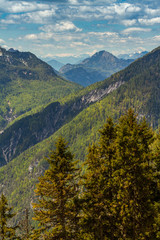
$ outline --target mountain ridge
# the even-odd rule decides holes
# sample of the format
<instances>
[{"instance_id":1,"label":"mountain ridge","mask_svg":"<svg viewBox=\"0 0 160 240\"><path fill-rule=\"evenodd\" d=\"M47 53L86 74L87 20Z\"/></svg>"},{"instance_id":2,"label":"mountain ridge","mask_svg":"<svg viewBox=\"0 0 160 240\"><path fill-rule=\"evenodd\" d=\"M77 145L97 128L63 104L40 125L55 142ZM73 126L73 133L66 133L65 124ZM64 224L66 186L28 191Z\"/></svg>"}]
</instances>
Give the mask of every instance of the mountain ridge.
<instances>
[{"instance_id":1,"label":"mountain ridge","mask_svg":"<svg viewBox=\"0 0 160 240\"><path fill-rule=\"evenodd\" d=\"M83 60L81 63L77 64L67 64L62 67L59 71L61 75L70 80L78 83L85 87L98 81L101 81L105 79L115 73L128 66L134 60L127 60L119 59L110 53L104 50L101 51L96 53L90 57Z\"/></svg>"},{"instance_id":2,"label":"mountain ridge","mask_svg":"<svg viewBox=\"0 0 160 240\"><path fill-rule=\"evenodd\" d=\"M24 113L42 104L46 104L52 100L55 100L77 90L81 88L81 87L64 79L56 74L51 66L39 59L33 54L29 52L20 52L17 50L11 50L7 51L5 48L0 48L0 112L0 129L1 131L6 127L8 123Z\"/></svg>"},{"instance_id":3,"label":"mountain ridge","mask_svg":"<svg viewBox=\"0 0 160 240\"><path fill-rule=\"evenodd\" d=\"M109 78L101 82L92 85L81 91L74 96L69 96L61 102L53 103L49 104L47 108L43 109L41 113L37 113L34 115L20 120L15 123L10 127L4 131L4 133L0 135L0 146L2 150L0 153L0 157L3 164L5 163L5 158L7 162L11 160L29 147L50 136L64 125L68 123L82 111L87 108L91 105L97 102L101 102L101 100L105 98L113 92L117 91L117 95L120 99L124 99L125 94L118 94L119 89L126 89L126 85L129 81L133 85L132 89L128 84L128 90L131 91L131 95L138 90L138 85L142 93L141 95L138 91L134 98L139 98L139 103L138 107L141 115L145 115L145 111L148 113L147 106L151 106L152 102L155 102L154 95L152 97L151 90L147 87L151 85L153 89L157 88L159 74L160 49L158 48L130 65L125 69L113 75ZM149 112L147 117L152 123L153 127L158 126L157 118L154 111L154 119L148 116L152 113ZM130 97L127 94L126 100L128 105L131 106L132 100L129 100ZM52 114L54 111L54 106L58 103L58 110L56 113ZM155 74L154 78L155 78L154 82L150 82L150 76L154 75ZM116 103L115 110L117 107L119 108L117 101L113 99L112 101ZM148 110L153 112L155 108L153 107ZM51 123L50 128L52 129L48 131L49 127L47 126ZM150 91L148 94L143 90ZM14 146L12 143L13 140L16 144ZM22 132L21 134L17 136L18 132ZM151 102L146 103L147 99ZM141 102L143 102L143 107L141 106ZM24 124L20 124L25 122L24 126L20 126ZM28 128L27 132L26 133L25 128ZM140 83L138 79L141 79ZM56 125L58 121L59 125ZM35 124L36 128L33 127ZM143 87L146 85L146 88ZM50 116L50 119L47 118ZM46 121L45 119L49 119Z\"/></svg>"}]
</instances>

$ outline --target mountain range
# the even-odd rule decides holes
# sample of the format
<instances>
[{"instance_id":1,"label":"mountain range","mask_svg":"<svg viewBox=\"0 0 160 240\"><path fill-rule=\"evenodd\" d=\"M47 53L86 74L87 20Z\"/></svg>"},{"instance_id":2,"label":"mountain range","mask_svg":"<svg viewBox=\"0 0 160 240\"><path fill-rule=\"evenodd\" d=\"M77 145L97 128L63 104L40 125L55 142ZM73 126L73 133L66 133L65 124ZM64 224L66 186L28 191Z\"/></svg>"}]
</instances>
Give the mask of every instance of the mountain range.
<instances>
[{"instance_id":1,"label":"mountain range","mask_svg":"<svg viewBox=\"0 0 160 240\"><path fill-rule=\"evenodd\" d=\"M59 73L67 79L71 81L75 82L85 87L94 83L98 81L101 81L110 76L114 73L119 71L123 69L129 65L134 60L129 60L119 59L110 53L103 50L94 54L94 55L88 58L87 58L80 63L78 64L67 64L60 68Z\"/></svg>"},{"instance_id":2,"label":"mountain range","mask_svg":"<svg viewBox=\"0 0 160 240\"><path fill-rule=\"evenodd\" d=\"M56 60L53 59L46 62L56 70L59 71L59 70L63 65L64 67L64 64Z\"/></svg>"},{"instance_id":3,"label":"mountain range","mask_svg":"<svg viewBox=\"0 0 160 240\"><path fill-rule=\"evenodd\" d=\"M148 122L154 129L158 129L160 122L160 47L155 49L141 58L133 62L127 67L119 72L100 82L98 82L71 94L55 100L48 102L47 106L42 108L35 113L31 112L27 112L28 116L22 114L21 119L17 119L8 126L0 136L0 192L4 192L7 196L10 202L18 213L17 220L23 213L24 206L31 209L31 204L34 200L34 196L33 191L38 178L48 166L45 158L52 149L57 138L61 135L68 141L71 150L77 159L83 161L87 152L88 146L99 139L99 134L98 130L102 127L105 122L107 117L111 116L115 121L130 107L134 109L139 119L145 117ZM92 65L95 65L93 60Z\"/></svg>"},{"instance_id":4,"label":"mountain range","mask_svg":"<svg viewBox=\"0 0 160 240\"><path fill-rule=\"evenodd\" d=\"M148 51L143 51L141 52L137 52L129 54L122 54L118 55L118 58L124 59L128 60L126 59L134 59L134 60L138 58L142 57L148 53Z\"/></svg>"}]
</instances>

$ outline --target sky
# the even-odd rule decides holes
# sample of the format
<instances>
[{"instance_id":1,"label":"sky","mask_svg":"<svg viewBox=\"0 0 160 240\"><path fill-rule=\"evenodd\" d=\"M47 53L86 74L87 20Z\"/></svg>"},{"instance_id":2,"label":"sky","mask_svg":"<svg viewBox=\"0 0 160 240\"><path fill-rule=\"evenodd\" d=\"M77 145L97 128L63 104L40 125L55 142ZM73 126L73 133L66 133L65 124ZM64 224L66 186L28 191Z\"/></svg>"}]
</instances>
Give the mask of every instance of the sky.
<instances>
[{"instance_id":1,"label":"sky","mask_svg":"<svg viewBox=\"0 0 160 240\"><path fill-rule=\"evenodd\" d=\"M127 53L132 53L142 51L150 51L160 45L160 0L85 0L27 0L23 1L19 0L0 0L0 45L6 49L13 48L22 51L29 51L35 54L39 57L44 58L48 57L53 58L56 56L62 57L69 56L78 56L83 54L87 54L91 55L100 50L105 50L115 55Z\"/></svg>"}]
</instances>

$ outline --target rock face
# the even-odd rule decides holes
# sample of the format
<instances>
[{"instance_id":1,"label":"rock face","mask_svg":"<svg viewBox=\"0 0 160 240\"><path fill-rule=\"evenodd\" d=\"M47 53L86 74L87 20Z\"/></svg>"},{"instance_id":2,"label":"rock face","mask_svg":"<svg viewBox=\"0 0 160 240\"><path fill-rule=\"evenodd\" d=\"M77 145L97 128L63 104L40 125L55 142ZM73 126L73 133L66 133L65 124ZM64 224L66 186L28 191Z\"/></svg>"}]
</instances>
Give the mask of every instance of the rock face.
<instances>
[{"instance_id":1,"label":"rock face","mask_svg":"<svg viewBox=\"0 0 160 240\"><path fill-rule=\"evenodd\" d=\"M119 71L119 70L123 69L129 65L134 60L129 60L119 59L113 55L108 52L104 51L101 51L96 53L91 57L84 60L79 64L67 64L62 67L59 71L64 77L79 84L83 86L87 86L96 82L101 81L108 77L112 74Z\"/></svg>"}]
</instances>

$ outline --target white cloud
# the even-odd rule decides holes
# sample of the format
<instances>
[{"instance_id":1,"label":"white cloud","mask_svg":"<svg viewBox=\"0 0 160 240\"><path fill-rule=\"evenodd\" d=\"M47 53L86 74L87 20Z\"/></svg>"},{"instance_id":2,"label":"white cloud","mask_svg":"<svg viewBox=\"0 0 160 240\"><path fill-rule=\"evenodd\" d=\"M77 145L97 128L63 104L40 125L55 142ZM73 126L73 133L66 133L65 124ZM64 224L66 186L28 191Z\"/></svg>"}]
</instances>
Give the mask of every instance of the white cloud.
<instances>
[{"instance_id":1,"label":"white cloud","mask_svg":"<svg viewBox=\"0 0 160 240\"><path fill-rule=\"evenodd\" d=\"M4 44L6 42L2 39L0 39L0 44Z\"/></svg>"},{"instance_id":2,"label":"white cloud","mask_svg":"<svg viewBox=\"0 0 160 240\"><path fill-rule=\"evenodd\" d=\"M142 9L141 8L133 4L125 3L120 3L122 4L117 5L119 4L115 4L114 7L115 13L117 13L119 15L126 15L128 13L133 13L138 12Z\"/></svg>"},{"instance_id":3,"label":"white cloud","mask_svg":"<svg viewBox=\"0 0 160 240\"><path fill-rule=\"evenodd\" d=\"M116 49L113 51L126 51L126 45L128 49L133 47L137 48L144 45L153 47L151 43L157 44L159 40L159 33L156 32L158 28L156 28L152 31L154 24L160 23L160 0L145 0L141 1L137 0L128 0L124 1L112 0L48 0L0 0L0 10L7 13L5 18L1 17L1 29L4 28L8 35L8 40L11 44L19 44L25 47L26 50L29 46L33 51L46 51L45 54L51 50L57 52L62 53L66 52L68 54L72 52L93 52L94 50L107 49ZM21 26L24 28L21 32L22 36L12 41L9 40L10 36L9 35L16 36ZM7 24L22 24L11 29L7 33ZM120 32L124 27L126 28L124 31ZM154 43L153 42L153 35L158 35L154 37ZM135 32L137 37L133 37ZM44 48L40 49L40 46L44 46ZM144 35L147 40L143 39ZM4 38L2 34L0 38ZM16 35L12 34L16 32Z\"/></svg>"},{"instance_id":4,"label":"white cloud","mask_svg":"<svg viewBox=\"0 0 160 240\"><path fill-rule=\"evenodd\" d=\"M89 44L88 44L81 42L74 42L69 45L72 47L89 47Z\"/></svg>"},{"instance_id":5,"label":"white cloud","mask_svg":"<svg viewBox=\"0 0 160 240\"><path fill-rule=\"evenodd\" d=\"M69 31L73 31L78 32L83 30L77 27L70 21L61 21L52 25L46 25L42 27L40 27L40 30L47 32L58 32Z\"/></svg>"},{"instance_id":6,"label":"white cloud","mask_svg":"<svg viewBox=\"0 0 160 240\"><path fill-rule=\"evenodd\" d=\"M34 34L29 34L24 37L24 38L28 40L37 40L38 39L38 35ZM20 37L19 39L24 39Z\"/></svg>"},{"instance_id":7,"label":"white cloud","mask_svg":"<svg viewBox=\"0 0 160 240\"><path fill-rule=\"evenodd\" d=\"M125 19L127 20L122 20L121 23L126 26L131 26L136 24L137 22L137 20L135 19L129 20L131 19Z\"/></svg>"},{"instance_id":8,"label":"white cloud","mask_svg":"<svg viewBox=\"0 0 160 240\"><path fill-rule=\"evenodd\" d=\"M18 38L20 39L31 40L31 41L36 40L47 40L54 39L54 34L52 33L48 33L40 32L42 33L34 34L29 34L23 37Z\"/></svg>"},{"instance_id":9,"label":"white cloud","mask_svg":"<svg viewBox=\"0 0 160 240\"><path fill-rule=\"evenodd\" d=\"M157 16L155 15L160 15L160 8L154 9L147 7L145 9L145 13L148 15Z\"/></svg>"},{"instance_id":10,"label":"white cloud","mask_svg":"<svg viewBox=\"0 0 160 240\"><path fill-rule=\"evenodd\" d=\"M160 42L160 35L156 35L158 36L154 36L153 39L155 41L156 41Z\"/></svg>"},{"instance_id":11,"label":"white cloud","mask_svg":"<svg viewBox=\"0 0 160 240\"><path fill-rule=\"evenodd\" d=\"M138 19L139 23L145 25L152 25L160 23L160 17L155 17L157 18L145 19Z\"/></svg>"},{"instance_id":12,"label":"white cloud","mask_svg":"<svg viewBox=\"0 0 160 240\"><path fill-rule=\"evenodd\" d=\"M129 34L135 32L149 32L152 30L148 28L146 28L135 27L133 28L128 28L122 31L123 34Z\"/></svg>"},{"instance_id":13,"label":"white cloud","mask_svg":"<svg viewBox=\"0 0 160 240\"><path fill-rule=\"evenodd\" d=\"M25 2L21 1L23 2L15 2L13 5L13 2L11 6L11 2L6 3L10 5L8 9L9 12L13 13L28 12L40 10L47 10L49 6L45 4L41 4L34 2L33 3Z\"/></svg>"},{"instance_id":14,"label":"white cloud","mask_svg":"<svg viewBox=\"0 0 160 240\"><path fill-rule=\"evenodd\" d=\"M106 37L118 37L118 33L114 32L89 32L90 37L92 35L93 36Z\"/></svg>"},{"instance_id":15,"label":"white cloud","mask_svg":"<svg viewBox=\"0 0 160 240\"><path fill-rule=\"evenodd\" d=\"M141 3L141 4L125 2L126 3L114 3L117 1L106 0L96 1L98 0L88 1L68 0L68 4L59 4L59 0L57 3L50 2L50 4L46 2L42 3L22 1L10 1L0 0L0 8L13 14L8 15L6 18L1 20L1 23L6 24L13 24L18 22L17 19L21 23L51 24L54 20L54 22L60 21L63 22L71 22L75 20L82 20L86 21L97 20L110 20L110 23L115 23L113 24L121 23L127 26L131 26L136 23L136 20L139 16L139 19L147 19L147 15L152 14L159 14L159 9L152 9ZM62 29L66 27L67 29L67 23L65 27L62 24L56 27ZM20 14L14 14L18 12Z\"/></svg>"},{"instance_id":16,"label":"white cloud","mask_svg":"<svg viewBox=\"0 0 160 240\"><path fill-rule=\"evenodd\" d=\"M4 11L11 13L15 13L28 12L40 10L44 10L49 9L49 5L47 4L37 3L36 1L32 2L22 1L15 1L1 0L0 3L0 8L3 12Z\"/></svg>"},{"instance_id":17,"label":"white cloud","mask_svg":"<svg viewBox=\"0 0 160 240\"><path fill-rule=\"evenodd\" d=\"M47 32L43 32L36 34L28 34L23 37L18 38L32 41L49 40L54 40L54 41L59 43L59 45L62 45L67 44L68 47L68 43L70 44L71 42L75 44L73 45L87 45L85 44L91 45L94 40L97 45L97 42L102 42L107 40L108 41L112 41L112 39L118 38L118 34L114 32L92 32L84 33L79 31L77 32L68 32L68 34L64 34L60 32L55 32L49 31L50 32L45 31Z\"/></svg>"},{"instance_id":18,"label":"white cloud","mask_svg":"<svg viewBox=\"0 0 160 240\"><path fill-rule=\"evenodd\" d=\"M13 14L9 15L6 19L2 19L0 22L3 24L14 24L29 23L44 24L50 22L52 22L53 18L55 15L55 9L51 9L49 10L40 11L34 12L30 12L22 14Z\"/></svg>"},{"instance_id":19,"label":"white cloud","mask_svg":"<svg viewBox=\"0 0 160 240\"><path fill-rule=\"evenodd\" d=\"M78 0L69 0L69 3L75 5L79 4Z\"/></svg>"}]
</instances>

